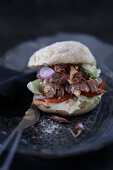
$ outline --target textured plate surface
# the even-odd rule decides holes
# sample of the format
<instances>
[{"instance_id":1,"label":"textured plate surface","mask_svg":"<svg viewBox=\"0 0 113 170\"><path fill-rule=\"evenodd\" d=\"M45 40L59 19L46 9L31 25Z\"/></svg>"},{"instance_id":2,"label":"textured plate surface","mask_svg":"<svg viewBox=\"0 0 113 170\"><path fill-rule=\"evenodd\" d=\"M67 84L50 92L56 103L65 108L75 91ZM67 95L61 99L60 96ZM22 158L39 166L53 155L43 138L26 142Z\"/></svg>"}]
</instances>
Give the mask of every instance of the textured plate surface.
<instances>
[{"instance_id":1,"label":"textured plate surface","mask_svg":"<svg viewBox=\"0 0 113 170\"><path fill-rule=\"evenodd\" d=\"M102 76L106 82L106 87L107 93L103 96L101 101L97 108L90 112L80 116L72 117L67 117L67 119L71 121L71 124L60 124L49 119L50 115L48 114L42 113L40 120L36 125L28 129L24 132L18 148L17 152L33 155L46 157L63 157L71 155L77 155L81 153L96 150L113 141L113 87L113 76L111 71L107 67L100 65L102 66L98 66L102 69ZM6 117L0 116L0 143L2 143L5 138L18 123L22 117L14 115L16 116L10 116ZM81 121L84 125L85 129L83 133L79 137L75 138L72 136L68 129L69 126L74 132L74 127L76 122ZM22 52L21 48L24 48L24 52L29 47L28 44L32 42L28 42L21 45L10 51L11 55L11 60L13 55L20 51L20 53ZM48 43L57 41L57 39L50 37ZM2 62L6 63L6 55L2 58ZM36 40L31 43L37 45L39 40ZM12 65L8 65L8 67L15 69L13 63ZM85 41L90 41L86 35L85 37ZM24 66L21 70L25 68L26 61L24 59ZM101 48L97 48L99 55L100 53ZM81 39L82 35L79 35L77 40ZM25 95L25 100L27 100L29 96ZM32 45L30 50L33 51ZM10 60L10 56L9 54L8 60ZM26 101L25 105L29 104ZM43 37L40 41L44 40ZM93 46L96 45L92 44Z\"/></svg>"}]
</instances>

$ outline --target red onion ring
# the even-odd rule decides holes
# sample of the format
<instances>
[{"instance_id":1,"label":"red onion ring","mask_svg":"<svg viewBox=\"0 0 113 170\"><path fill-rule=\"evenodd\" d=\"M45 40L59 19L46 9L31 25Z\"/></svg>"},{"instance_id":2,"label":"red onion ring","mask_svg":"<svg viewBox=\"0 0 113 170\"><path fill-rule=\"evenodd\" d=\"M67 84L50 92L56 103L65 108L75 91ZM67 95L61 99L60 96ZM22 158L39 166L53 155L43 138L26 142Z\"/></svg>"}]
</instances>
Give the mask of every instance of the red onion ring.
<instances>
[{"instance_id":1,"label":"red onion ring","mask_svg":"<svg viewBox=\"0 0 113 170\"><path fill-rule=\"evenodd\" d=\"M97 77L97 79L99 82L98 86L102 84L102 79L99 77Z\"/></svg>"},{"instance_id":2,"label":"red onion ring","mask_svg":"<svg viewBox=\"0 0 113 170\"><path fill-rule=\"evenodd\" d=\"M47 79L51 77L55 74L55 71L52 69L48 67L43 67L42 69L41 67L40 73L40 77L43 79Z\"/></svg>"},{"instance_id":3,"label":"red onion ring","mask_svg":"<svg viewBox=\"0 0 113 170\"><path fill-rule=\"evenodd\" d=\"M35 96L35 99L46 99L46 96Z\"/></svg>"}]
</instances>

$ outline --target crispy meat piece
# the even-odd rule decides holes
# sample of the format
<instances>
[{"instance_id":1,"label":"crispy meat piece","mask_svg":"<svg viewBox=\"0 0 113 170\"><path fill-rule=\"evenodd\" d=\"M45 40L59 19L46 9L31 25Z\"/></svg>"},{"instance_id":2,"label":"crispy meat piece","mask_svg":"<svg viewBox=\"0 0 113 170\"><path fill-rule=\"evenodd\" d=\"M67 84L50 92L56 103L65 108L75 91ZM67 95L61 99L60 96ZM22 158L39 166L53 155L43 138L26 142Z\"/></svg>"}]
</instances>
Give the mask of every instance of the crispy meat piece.
<instances>
[{"instance_id":1,"label":"crispy meat piece","mask_svg":"<svg viewBox=\"0 0 113 170\"><path fill-rule=\"evenodd\" d=\"M72 80L75 74L79 73L78 72L74 67L74 66L69 67L71 68L70 73L70 80Z\"/></svg>"},{"instance_id":2,"label":"crispy meat piece","mask_svg":"<svg viewBox=\"0 0 113 170\"><path fill-rule=\"evenodd\" d=\"M88 82L86 82L89 87L91 92L94 93L92 92L97 92L98 88L98 85L96 81L91 78L88 78L90 79L86 81Z\"/></svg>"},{"instance_id":3,"label":"crispy meat piece","mask_svg":"<svg viewBox=\"0 0 113 170\"><path fill-rule=\"evenodd\" d=\"M80 88L76 88L75 85L71 85L70 88L71 93L75 95L77 97L79 97L81 93L82 92L78 89Z\"/></svg>"},{"instance_id":4,"label":"crispy meat piece","mask_svg":"<svg viewBox=\"0 0 113 170\"><path fill-rule=\"evenodd\" d=\"M59 99L63 98L66 93L70 94L71 96L74 95L77 97L81 95L81 92L95 92L99 94L104 93L106 91L99 88L98 89L98 85L96 81L91 78L89 78L86 74L84 70L84 68L82 68L80 64L56 64L53 66L50 67L55 70L55 74L51 78L47 79L44 79L42 84L41 86L41 90L44 95L48 98L52 98L55 97ZM37 73L37 77L40 77L39 73Z\"/></svg>"},{"instance_id":5,"label":"crispy meat piece","mask_svg":"<svg viewBox=\"0 0 113 170\"><path fill-rule=\"evenodd\" d=\"M80 82L81 80L86 81L86 80L83 75L84 70L78 65L73 66L72 64L70 67L71 68L70 72L70 76L68 80L69 83L72 84L76 84Z\"/></svg>"},{"instance_id":6,"label":"crispy meat piece","mask_svg":"<svg viewBox=\"0 0 113 170\"><path fill-rule=\"evenodd\" d=\"M81 92L89 92L89 88L86 84L86 83L82 81L79 83L74 85L70 85L70 87L68 87L69 90L68 91L70 90L72 94L73 94L77 97L80 96ZM66 89L67 90L67 86Z\"/></svg>"},{"instance_id":7,"label":"crispy meat piece","mask_svg":"<svg viewBox=\"0 0 113 170\"><path fill-rule=\"evenodd\" d=\"M55 93L56 95L56 85L52 83L48 82L46 81L48 80L44 81L43 82L41 85L41 90L43 93L47 98L51 98L54 97Z\"/></svg>"},{"instance_id":8,"label":"crispy meat piece","mask_svg":"<svg viewBox=\"0 0 113 170\"><path fill-rule=\"evenodd\" d=\"M60 85L68 83L67 82L68 75L60 73L56 73L52 78L52 82Z\"/></svg>"},{"instance_id":9,"label":"crispy meat piece","mask_svg":"<svg viewBox=\"0 0 113 170\"><path fill-rule=\"evenodd\" d=\"M86 79L88 79L89 78L87 74L85 73L85 69L81 67L81 64L76 64L78 65L74 65L75 69L77 69L80 74Z\"/></svg>"},{"instance_id":10,"label":"crispy meat piece","mask_svg":"<svg viewBox=\"0 0 113 170\"><path fill-rule=\"evenodd\" d=\"M71 94L71 90L70 85L69 83L65 85L65 91L70 94Z\"/></svg>"},{"instance_id":11,"label":"crispy meat piece","mask_svg":"<svg viewBox=\"0 0 113 170\"><path fill-rule=\"evenodd\" d=\"M80 90L75 88L74 92L72 93L77 97L79 97L81 93L81 91Z\"/></svg>"},{"instance_id":12,"label":"crispy meat piece","mask_svg":"<svg viewBox=\"0 0 113 170\"><path fill-rule=\"evenodd\" d=\"M98 94L106 93L106 91L102 89L98 88L97 91Z\"/></svg>"},{"instance_id":13,"label":"crispy meat piece","mask_svg":"<svg viewBox=\"0 0 113 170\"><path fill-rule=\"evenodd\" d=\"M81 81L81 82L75 85L75 87L81 91L85 92L89 92L90 89L89 88L85 82L83 81Z\"/></svg>"},{"instance_id":14,"label":"crispy meat piece","mask_svg":"<svg viewBox=\"0 0 113 170\"><path fill-rule=\"evenodd\" d=\"M57 91L57 95L58 99L59 99L63 98L65 93L64 88L62 85Z\"/></svg>"},{"instance_id":15,"label":"crispy meat piece","mask_svg":"<svg viewBox=\"0 0 113 170\"><path fill-rule=\"evenodd\" d=\"M82 81L86 81L82 75L78 72L72 80L69 79L68 82L71 84L77 84L81 81L84 80Z\"/></svg>"},{"instance_id":16,"label":"crispy meat piece","mask_svg":"<svg viewBox=\"0 0 113 170\"><path fill-rule=\"evenodd\" d=\"M55 64L54 67L55 72L57 73L66 72L67 70L65 69L68 69L68 65L64 64Z\"/></svg>"},{"instance_id":17,"label":"crispy meat piece","mask_svg":"<svg viewBox=\"0 0 113 170\"><path fill-rule=\"evenodd\" d=\"M50 119L61 123L70 123L70 121L64 118L57 116L51 116Z\"/></svg>"},{"instance_id":18,"label":"crispy meat piece","mask_svg":"<svg viewBox=\"0 0 113 170\"><path fill-rule=\"evenodd\" d=\"M105 90L98 88L98 85L96 81L91 78L90 77L88 81L87 79L87 85L89 86L90 90L92 93L95 92L99 94L107 92Z\"/></svg>"}]
</instances>

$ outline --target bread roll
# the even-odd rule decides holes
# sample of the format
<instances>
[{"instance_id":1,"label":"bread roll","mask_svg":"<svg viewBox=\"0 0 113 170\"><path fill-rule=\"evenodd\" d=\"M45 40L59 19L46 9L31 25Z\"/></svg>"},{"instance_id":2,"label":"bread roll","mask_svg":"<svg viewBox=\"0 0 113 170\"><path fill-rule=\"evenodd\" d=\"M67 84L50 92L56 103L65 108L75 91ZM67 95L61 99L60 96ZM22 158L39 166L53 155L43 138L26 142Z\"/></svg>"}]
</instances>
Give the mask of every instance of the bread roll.
<instances>
[{"instance_id":1,"label":"bread roll","mask_svg":"<svg viewBox=\"0 0 113 170\"><path fill-rule=\"evenodd\" d=\"M84 45L79 42L75 41L65 41L61 42L58 42L41 49L35 52L30 58L28 63L28 67L36 67L44 65L50 65L64 63L62 64L71 63L75 64L78 63L85 63L93 65L96 65L96 62L94 57L88 48Z\"/></svg>"},{"instance_id":2,"label":"bread roll","mask_svg":"<svg viewBox=\"0 0 113 170\"><path fill-rule=\"evenodd\" d=\"M30 58L28 63L28 67L34 67L36 68L40 66L50 66L56 64L80 64L78 63L85 64L89 64L92 66L96 66L96 61L94 57L88 48L89 47L87 47L79 42L75 41L65 41L61 42L57 42L53 44L39 50L34 53ZM75 100L73 99L69 100L59 103L49 103L38 100L36 100L35 95L34 95L32 103L36 105L39 109L45 112L54 113L55 113L67 116L78 115L88 112L94 109L99 103L101 99L101 96L102 95L89 98L86 97L86 100L79 100L79 98ZM81 98L85 98L85 95L84 97Z\"/></svg>"}]
</instances>

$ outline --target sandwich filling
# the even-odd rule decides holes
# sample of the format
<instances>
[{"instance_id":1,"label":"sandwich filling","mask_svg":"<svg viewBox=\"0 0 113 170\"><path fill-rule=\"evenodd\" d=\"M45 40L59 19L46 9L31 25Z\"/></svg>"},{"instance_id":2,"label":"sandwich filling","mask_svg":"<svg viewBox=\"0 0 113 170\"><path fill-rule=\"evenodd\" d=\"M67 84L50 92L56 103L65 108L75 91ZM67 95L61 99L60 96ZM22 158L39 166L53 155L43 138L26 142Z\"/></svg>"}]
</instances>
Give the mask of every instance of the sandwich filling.
<instances>
[{"instance_id":1,"label":"sandwich filling","mask_svg":"<svg viewBox=\"0 0 113 170\"><path fill-rule=\"evenodd\" d=\"M99 75L101 71L94 66L90 66L89 64L58 64L50 67L49 68L54 71L53 72L50 76L46 78L47 74L45 77L42 77L41 72L40 70L37 74L38 81L32 82L31 81L29 85L28 83L28 87L33 93L38 94L38 93L43 94L44 97L48 99L52 99L53 98L61 100L65 98L72 97L78 97L81 95L83 95L89 97L95 96L100 94L105 93L105 89L104 91L105 85L104 80L102 80L99 76ZM48 68L47 66L45 70L44 71L48 74ZM37 86L38 84L38 87L36 88L32 86Z\"/></svg>"},{"instance_id":2,"label":"sandwich filling","mask_svg":"<svg viewBox=\"0 0 113 170\"><path fill-rule=\"evenodd\" d=\"M38 73L37 74L37 79L33 81L28 83L27 88L35 94L35 99L41 102L46 104L47 103L49 107L54 108L54 104L58 104L56 105L55 106L56 110L61 110L65 109L69 114L71 114L75 108L78 110L85 105L89 103L95 103L98 98L101 98L101 95L107 91L103 90L105 89L105 84L104 80L99 77L101 70L96 68L95 66L91 66L90 64L57 64L47 67L42 67ZM69 109L68 105L72 107ZM64 106L66 105L67 107Z\"/></svg>"}]
</instances>

